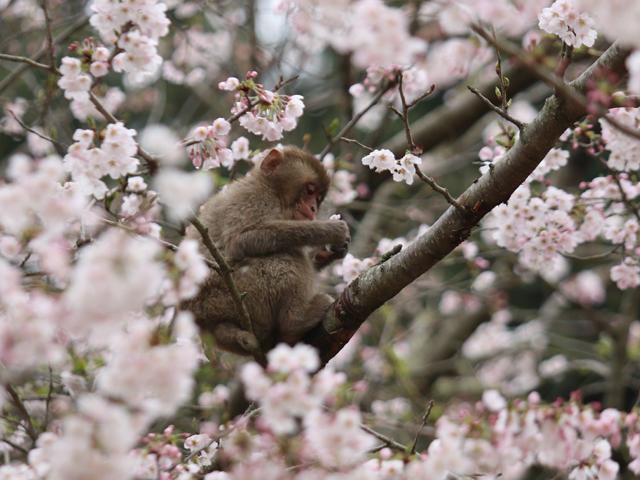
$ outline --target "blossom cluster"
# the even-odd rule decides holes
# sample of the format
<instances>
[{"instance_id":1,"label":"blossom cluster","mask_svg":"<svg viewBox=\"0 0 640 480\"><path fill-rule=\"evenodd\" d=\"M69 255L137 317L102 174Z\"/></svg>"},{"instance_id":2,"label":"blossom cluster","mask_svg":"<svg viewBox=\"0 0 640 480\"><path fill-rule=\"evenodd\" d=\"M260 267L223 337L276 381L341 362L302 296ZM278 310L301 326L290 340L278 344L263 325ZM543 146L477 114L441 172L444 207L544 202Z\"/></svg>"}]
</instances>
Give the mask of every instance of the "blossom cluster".
<instances>
[{"instance_id":1,"label":"blossom cluster","mask_svg":"<svg viewBox=\"0 0 640 480\"><path fill-rule=\"evenodd\" d=\"M12 208L3 209L0 219L0 316L1 358L7 375L26 374L45 365L62 372L61 379L71 397L61 397L56 409L67 414L58 419L50 432L42 432L29 456L29 466L8 465L1 468L0 478L131 478L134 464L129 452L156 416L169 414L190 395L194 370L201 357L193 340L196 330L189 315L181 314L175 319L174 333L159 341L160 319L144 316L143 309L157 301L167 279L167 268L160 258L160 245L150 239L132 236L119 229L107 230L80 251L72 264L75 241L95 230L88 206L89 200L73 182L62 183L66 178L63 162L54 155L35 162L25 156L14 156L7 173L12 181L0 187L0 198ZM173 260L185 296L192 293L195 285L202 281L206 270L203 259L194 255L193 244L181 244ZM75 350L94 365L86 375L94 377L95 390L89 391L84 378L66 371L74 363L69 353ZM22 269L35 274L49 275L51 285L66 289L50 291L46 283L29 285ZM24 431L19 425L10 436L17 444L27 447L28 437L19 434ZM129 182L134 190L142 187L144 182L139 178ZM34 409L31 413L35 418L42 410Z\"/></svg>"},{"instance_id":2,"label":"blossom cluster","mask_svg":"<svg viewBox=\"0 0 640 480\"><path fill-rule=\"evenodd\" d=\"M66 98L70 100L70 107L73 114L76 118L83 121L90 117L97 118L100 114L93 104L90 98L90 89L96 80L107 75L112 61L110 51L105 47L97 43L91 38L86 38L81 43L75 42L70 45L69 49L77 54L79 58L68 56L63 57L59 70L61 77L58 81L58 85L64 92ZM108 112L116 112L124 100L124 93L118 87L109 87L103 95L95 93L96 97Z\"/></svg>"},{"instance_id":3,"label":"blossom cluster","mask_svg":"<svg viewBox=\"0 0 640 480\"><path fill-rule=\"evenodd\" d=\"M114 180L136 172L140 161L134 156L137 152L137 144L133 138L136 134L135 130L126 128L121 122L106 126L103 141L99 147L94 145L94 130L76 130L73 136L75 143L70 146L64 158L64 162L67 169L71 174L72 179L84 193L100 199L104 198L108 189L102 178L108 175Z\"/></svg>"},{"instance_id":4,"label":"blossom cluster","mask_svg":"<svg viewBox=\"0 0 640 480\"><path fill-rule=\"evenodd\" d=\"M640 40L638 37L636 28L638 20L640 22L640 5L633 0L611 0L608 2L601 2L597 0L577 0L577 3L582 11L591 13L595 19L597 24L597 29L607 36L610 40L620 40L623 44L633 47L640 47ZM624 15L619 14L624 11Z\"/></svg>"},{"instance_id":5,"label":"blossom cluster","mask_svg":"<svg viewBox=\"0 0 640 480\"><path fill-rule=\"evenodd\" d=\"M583 12L578 9L577 0L556 0L551 6L543 9L539 16L539 27L545 31L559 36L563 42L570 46L578 48L583 45L589 47L593 46L598 32L593 28L595 22L588 14Z\"/></svg>"},{"instance_id":6,"label":"blossom cluster","mask_svg":"<svg viewBox=\"0 0 640 480\"><path fill-rule=\"evenodd\" d=\"M342 0L334 2L322 2L315 0L294 1L284 0L279 3L280 12L290 12L290 22L296 33L296 42L306 50L317 51L327 45L344 54L353 52L353 64L363 69L371 65L380 66L387 66L392 64L409 65L422 53L426 50L426 42L409 34L409 19L405 11L385 5L381 0L360 0L353 2Z\"/></svg>"},{"instance_id":7,"label":"blossom cluster","mask_svg":"<svg viewBox=\"0 0 640 480\"><path fill-rule=\"evenodd\" d=\"M611 169L621 171L640 170L640 140L632 137L626 134L613 126L605 120L601 118L600 123L602 127L602 137L605 143L605 147L610 153L607 162L607 164ZM633 129L637 129L640 125L640 108L616 108L609 111L611 117L621 124Z\"/></svg>"},{"instance_id":8,"label":"blossom cluster","mask_svg":"<svg viewBox=\"0 0 640 480\"><path fill-rule=\"evenodd\" d=\"M231 129L230 123L226 120L222 118L216 118L211 125L203 126L199 126L194 129L191 136L191 144L188 148L189 156L195 168L199 168L210 169L222 166L229 168L233 165L235 159L233 150L227 147L226 138Z\"/></svg>"},{"instance_id":9,"label":"blossom cluster","mask_svg":"<svg viewBox=\"0 0 640 480\"><path fill-rule=\"evenodd\" d=\"M403 181L409 185L413 184L416 167L422 165L422 158L407 152L401 159L396 159L393 153L389 150L385 149L375 150L362 158L362 164L377 172L389 171L393 176L393 180L397 182Z\"/></svg>"},{"instance_id":10,"label":"blossom cluster","mask_svg":"<svg viewBox=\"0 0 640 480\"><path fill-rule=\"evenodd\" d=\"M99 33L103 41L117 48L117 52L111 62L113 69L118 72L123 71L131 75L133 81L141 81L155 73L163 61L157 51L158 39L168 34L170 22L166 15L166 5L162 2L154 0L113 1L109 0L96 0L91 5L92 14L90 18L90 23ZM95 59L92 65L92 72L96 71L101 76L105 74L108 69L108 56L105 52L105 58Z\"/></svg>"},{"instance_id":11,"label":"blossom cluster","mask_svg":"<svg viewBox=\"0 0 640 480\"><path fill-rule=\"evenodd\" d=\"M274 141L281 139L284 131L290 131L296 128L298 119L302 114L304 109L303 97L299 95L288 96L267 89L261 84L255 81L258 72L250 71L246 74L245 80L241 81L235 77L230 77L217 85L221 90L235 92L234 104L230 112L235 116L239 116L239 124L255 135L261 135L263 140Z\"/></svg>"},{"instance_id":12,"label":"blossom cluster","mask_svg":"<svg viewBox=\"0 0 640 480\"><path fill-rule=\"evenodd\" d=\"M563 259L560 255L573 252L580 240L580 231L570 214L574 206L574 196L554 187L549 187L542 197L532 196L530 186L524 185L516 190L507 204L500 205L494 210L489 225L497 228L492 238L500 246L519 253L519 261L527 268L548 275L550 279L562 266Z\"/></svg>"},{"instance_id":13,"label":"blossom cluster","mask_svg":"<svg viewBox=\"0 0 640 480\"><path fill-rule=\"evenodd\" d=\"M78 179L69 182L64 168L77 159L63 161L54 154L36 161L21 153L12 157L7 172L8 181L0 186L0 198L7 207L0 214L0 356L7 378L26 377L47 366L59 376L63 390L50 409L39 401L26 407L33 421L50 428L46 431L33 432L20 421L2 433L21 449L29 449L28 464L0 466L0 478L40 479L85 478L132 478L137 465L131 451L156 418L169 415L190 397L201 354L196 339L196 329L190 314L174 312L172 308L180 299L192 296L209 272L194 240L181 242L175 254L163 251L156 239L130 234L119 228L103 228L101 211L90 206L92 201ZM132 132L117 123L107 126L101 148L105 164L92 167L117 177L136 148ZM147 189L143 177L130 177L125 186L130 195L140 195ZM79 150L89 150L95 132L80 129L75 135ZM38 380L22 385L26 392L38 386ZM126 197L122 209L132 208ZM33 283L28 276L44 279ZM125 162L118 165L110 157Z\"/></svg>"},{"instance_id":14,"label":"blossom cluster","mask_svg":"<svg viewBox=\"0 0 640 480\"><path fill-rule=\"evenodd\" d=\"M549 0L538 0L523 2L512 2L508 0L458 0L454 2L430 3L424 4L420 10L421 17L425 20L436 20L445 33L452 35L459 35L467 33L471 24L478 21L492 24L495 28L505 32L511 36L519 36L526 32L536 20L540 11L549 4Z\"/></svg>"},{"instance_id":15,"label":"blossom cluster","mask_svg":"<svg viewBox=\"0 0 640 480\"><path fill-rule=\"evenodd\" d=\"M547 175L567 164L569 152L562 149L552 149L523 185L516 190L507 203L497 207L484 222L494 230L486 236L499 245L519 254L519 263L527 269L541 274L549 281L556 282L567 274L568 263L563 256L574 252L579 245L601 239L621 247L623 253L621 262L611 268L611 279L622 289L634 288L640 284L639 237L639 224L633 213L633 203L640 195L640 183L633 182L627 173L617 173L604 177L597 177L582 185L584 191L578 196L552 186L542 189L533 184L545 183ZM639 168L634 155L640 142L615 129L602 120L602 139L608 155L607 164L613 171L627 171ZM611 111L620 122L636 127L638 109L620 109ZM481 158L493 161L502 155L503 149L497 154L487 146L480 153ZM569 135L562 135L567 140Z\"/></svg>"}]
</instances>

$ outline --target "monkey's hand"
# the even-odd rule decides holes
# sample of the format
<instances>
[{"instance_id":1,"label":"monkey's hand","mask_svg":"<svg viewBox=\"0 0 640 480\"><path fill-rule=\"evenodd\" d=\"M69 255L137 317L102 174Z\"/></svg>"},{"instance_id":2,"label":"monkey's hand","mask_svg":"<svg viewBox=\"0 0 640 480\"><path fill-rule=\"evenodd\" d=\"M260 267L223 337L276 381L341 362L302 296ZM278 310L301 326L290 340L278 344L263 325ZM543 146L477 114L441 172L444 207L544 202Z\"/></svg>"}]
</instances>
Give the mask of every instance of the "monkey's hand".
<instances>
[{"instance_id":1,"label":"monkey's hand","mask_svg":"<svg viewBox=\"0 0 640 480\"><path fill-rule=\"evenodd\" d=\"M327 222L330 226L331 224L332 235L329 243L331 252L344 252L343 257L346 252L351 239L348 224L341 220L331 220Z\"/></svg>"},{"instance_id":2,"label":"monkey's hand","mask_svg":"<svg viewBox=\"0 0 640 480\"><path fill-rule=\"evenodd\" d=\"M328 265L335 260L343 258L346 254L348 250L346 246L345 247L331 246L327 246L327 247L317 250L314 255L313 258L314 267L318 270L320 270Z\"/></svg>"}]
</instances>

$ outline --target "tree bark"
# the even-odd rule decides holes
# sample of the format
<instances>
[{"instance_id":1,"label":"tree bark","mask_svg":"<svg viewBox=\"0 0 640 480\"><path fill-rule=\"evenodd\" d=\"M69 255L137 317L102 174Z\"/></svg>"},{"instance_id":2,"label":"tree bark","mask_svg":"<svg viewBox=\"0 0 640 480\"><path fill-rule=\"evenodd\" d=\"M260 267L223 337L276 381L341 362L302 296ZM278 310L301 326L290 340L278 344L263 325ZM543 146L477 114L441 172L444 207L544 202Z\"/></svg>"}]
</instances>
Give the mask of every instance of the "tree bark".
<instances>
[{"instance_id":1,"label":"tree bark","mask_svg":"<svg viewBox=\"0 0 640 480\"><path fill-rule=\"evenodd\" d=\"M468 237L472 229L488 212L501 203L507 202L511 195L525 180L555 144L561 134L576 121L587 113L583 105L553 95L547 99L543 108L533 121L524 128L518 141L494 167L490 172L480 177L456 200L465 207L466 213L452 207L448 208L427 232L390 259L367 270L349 284L335 302L322 323L308 333L303 340L319 350L323 364L335 356L349 340L369 315L413 281L430 269ZM624 62L629 52L614 44L575 80L568 85L583 93L586 84L596 70L605 69L618 73L621 78L625 71Z\"/></svg>"}]
</instances>

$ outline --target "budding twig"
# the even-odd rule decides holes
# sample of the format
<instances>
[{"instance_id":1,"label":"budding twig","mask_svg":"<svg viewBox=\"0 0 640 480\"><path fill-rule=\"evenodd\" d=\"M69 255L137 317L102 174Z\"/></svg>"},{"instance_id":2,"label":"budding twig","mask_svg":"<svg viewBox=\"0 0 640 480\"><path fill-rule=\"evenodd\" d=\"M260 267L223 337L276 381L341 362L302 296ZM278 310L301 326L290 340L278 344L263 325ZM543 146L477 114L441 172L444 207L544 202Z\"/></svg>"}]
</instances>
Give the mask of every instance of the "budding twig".
<instances>
[{"instance_id":1,"label":"budding twig","mask_svg":"<svg viewBox=\"0 0 640 480\"><path fill-rule=\"evenodd\" d=\"M466 86L471 92L477 96L492 110L497 113L506 120L512 123L521 131L526 125L512 116L506 111L499 107L493 104L490 99L483 95L480 91L473 87L469 85Z\"/></svg>"},{"instance_id":2,"label":"budding twig","mask_svg":"<svg viewBox=\"0 0 640 480\"><path fill-rule=\"evenodd\" d=\"M590 104L584 95L562 79L539 64L533 59L526 55L524 51L509 42L499 40L493 37L481 26L477 24L470 28L497 49L516 59L521 64L539 78L554 88L556 95L563 98L571 101L588 111L592 111L596 118L602 118L616 129L636 139L640 139L640 131L619 122L614 118L608 114L608 109L596 104Z\"/></svg>"},{"instance_id":3,"label":"budding twig","mask_svg":"<svg viewBox=\"0 0 640 480\"><path fill-rule=\"evenodd\" d=\"M229 291L243 323L243 328L257 339L250 315L241 295L233 279L232 273L232 269L213 242L209 235L208 230L200 221L197 217L190 218L190 223L197 229L201 236L204 244L213 257L217 264L219 269L218 271ZM262 351L257 352L252 352L256 357L256 361L265 367L267 363L266 357Z\"/></svg>"}]
</instances>

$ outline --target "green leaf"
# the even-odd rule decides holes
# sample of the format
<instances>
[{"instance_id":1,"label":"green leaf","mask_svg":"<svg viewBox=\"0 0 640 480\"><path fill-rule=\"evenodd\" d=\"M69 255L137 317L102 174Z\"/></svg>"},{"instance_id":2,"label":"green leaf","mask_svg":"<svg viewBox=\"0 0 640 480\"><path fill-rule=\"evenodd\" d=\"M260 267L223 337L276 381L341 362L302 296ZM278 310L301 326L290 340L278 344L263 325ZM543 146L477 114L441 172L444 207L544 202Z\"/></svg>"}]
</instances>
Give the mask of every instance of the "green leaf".
<instances>
[{"instance_id":1,"label":"green leaf","mask_svg":"<svg viewBox=\"0 0 640 480\"><path fill-rule=\"evenodd\" d=\"M340 121L337 117L332 120L327 128L327 132L332 136L334 136L338 133L340 126Z\"/></svg>"}]
</instances>

